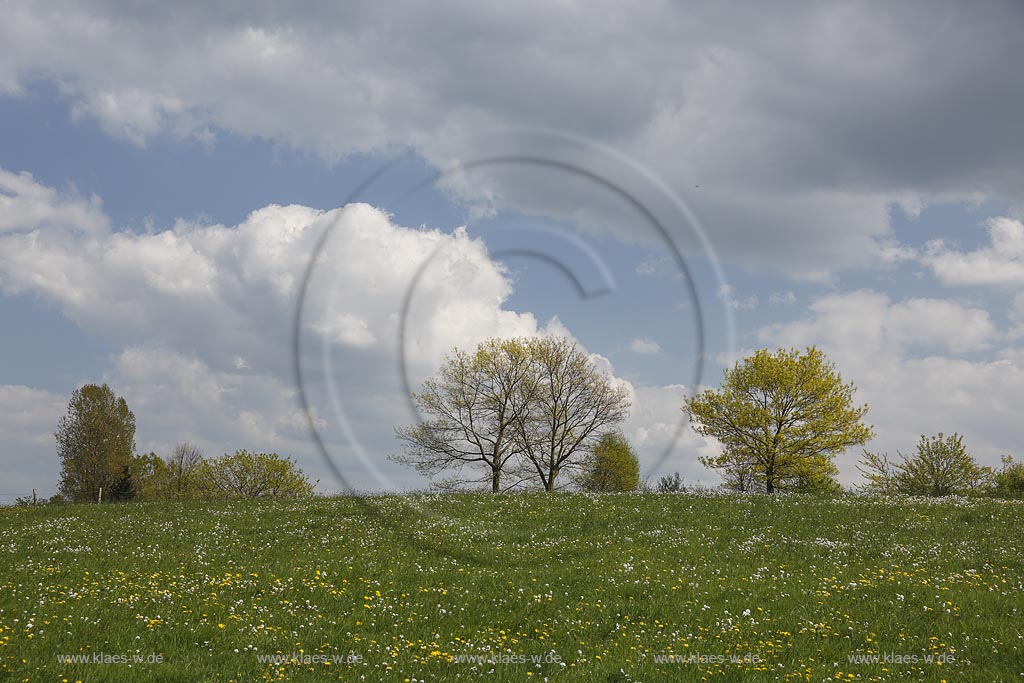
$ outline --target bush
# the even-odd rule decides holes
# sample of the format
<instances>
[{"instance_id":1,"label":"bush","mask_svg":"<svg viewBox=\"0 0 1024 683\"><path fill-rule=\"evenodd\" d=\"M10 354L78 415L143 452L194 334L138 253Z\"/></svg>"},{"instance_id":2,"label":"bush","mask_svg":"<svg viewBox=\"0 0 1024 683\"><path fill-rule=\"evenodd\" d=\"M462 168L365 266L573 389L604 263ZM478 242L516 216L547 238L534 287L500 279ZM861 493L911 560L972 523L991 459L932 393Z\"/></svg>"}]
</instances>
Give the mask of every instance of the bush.
<instances>
[{"instance_id":1,"label":"bush","mask_svg":"<svg viewBox=\"0 0 1024 683\"><path fill-rule=\"evenodd\" d=\"M243 450L211 460L204 457L197 447L187 444L179 444L171 454L163 458L154 453L133 456L122 480L123 491L113 490L122 495L121 499L147 501L227 499L234 498L284 498L313 495L315 482L311 483L294 460L274 453L251 452Z\"/></svg>"},{"instance_id":2,"label":"bush","mask_svg":"<svg viewBox=\"0 0 1024 683\"><path fill-rule=\"evenodd\" d=\"M680 493L686 491L682 478L677 471L673 475L660 477L655 490L659 493Z\"/></svg>"},{"instance_id":3,"label":"bush","mask_svg":"<svg viewBox=\"0 0 1024 683\"><path fill-rule=\"evenodd\" d=\"M1024 461L1015 461L1013 457L1005 454L1002 458L1002 468L993 474L993 482L992 495L1005 498L1015 498L1024 497Z\"/></svg>"},{"instance_id":4,"label":"bush","mask_svg":"<svg viewBox=\"0 0 1024 683\"><path fill-rule=\"evenodd\" d=\"M286 498L311 496L314 492L314 485L291 458L282 458L276 453L251 453L245 450L238 450L232 455L226 455L209 462L209 478L215 496L234 498Z\"/></svg>"},{"instance_id":5,"label":"bush","mask_svg":"<svg viewBox=\"0 0 1024 683\"><path fill-rule=\"evenodd\" d=\"M601 437L595 446L592 455L585 468L581 484L585 490L599 492L636 491L640 483L638 458L624 436L618 433L609 433Z\"/></svg>"},{"instance_id":6,"label":"bush","mask_svg":"<svg viewBox=\"0 0 1024 683\"><path fill-rule=\"evenodd\" d=\"M909 456L900 453L900 462L891 462L887 455L867 452L858 467L868 480L867 489L879 492L926 496L961 495L978 492L984 485L987 473L965 449L961 435L955 433L948 437L940 433L932 438L921 435L915 455Z\"/></svg>"}]
</instances>

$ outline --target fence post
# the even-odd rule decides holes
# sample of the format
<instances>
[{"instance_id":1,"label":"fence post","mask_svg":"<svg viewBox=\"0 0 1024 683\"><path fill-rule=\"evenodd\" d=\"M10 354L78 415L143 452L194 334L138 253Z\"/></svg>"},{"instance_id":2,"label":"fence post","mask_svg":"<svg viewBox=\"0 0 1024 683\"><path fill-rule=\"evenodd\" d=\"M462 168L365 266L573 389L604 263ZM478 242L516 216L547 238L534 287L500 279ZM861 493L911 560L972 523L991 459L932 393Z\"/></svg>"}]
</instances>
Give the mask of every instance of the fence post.
<instances>
[{"instance_id":1,"label":"fence post","mask_svg":"<svg viewBox=\"0 0 1024 683\"><path fill-rule=\"evenodd\" d=\"M102 498L103 488L101 487L99 488L98 499L98 503L102 503Z\"/></svg>"},{"instance_id":2,"label":"fence post","mask_svg":"<svg viewBox=\"0 0 1024 683\"><path fill-rule=\"evenodd\" d=\"M38 504L37 501L37 493L35 488L33 488L32 493L32 505L35 506Z\"/></svg>"}]
</instances>

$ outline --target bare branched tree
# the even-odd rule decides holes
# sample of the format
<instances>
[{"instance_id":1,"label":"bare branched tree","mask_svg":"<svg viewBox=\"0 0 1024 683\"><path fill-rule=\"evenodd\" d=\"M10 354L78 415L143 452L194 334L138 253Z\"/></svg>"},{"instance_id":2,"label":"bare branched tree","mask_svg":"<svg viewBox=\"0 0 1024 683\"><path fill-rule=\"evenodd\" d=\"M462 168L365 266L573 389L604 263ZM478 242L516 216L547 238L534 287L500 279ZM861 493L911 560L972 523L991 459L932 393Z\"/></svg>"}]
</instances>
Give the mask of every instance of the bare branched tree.
<instances>
[{"instance_id":1,"label":"bare branched tree","mask_svg":"<svg viewBox=\"0 0 1024 683\"><path fill-rule=\"evenodd\" d=\"M416 467L419 472L430 477L446 472L465 484L489 481L491 491L496 493L533 482L550 491L558 487L560 472L580 468L597 439L626 418L630 407L626 389L614 386L610 378L599 371L588 355L569 340L556 337L528 339L492 339L481 344L473 354L457 351L450 355L436 377L429 380L413 398L425 420L415 425L396 429L396 436L405 443L403 453L391 456L393 460Z\"/></svg>"},{"instance_id":2,"label":"bare branched tree","mask_svg":"<svg viewBox=\"0 0 1024 683\"><path fill-rule=\"evenodd\" d=\"M510 339L506 340L492 339L481 344L473 355L458 350L449 356L437 376L424 384L422 392L412 395L418 409L427 419L415 425L396 429L396 436L405 443L403 453L392 456L395 461L411 465L429 477L449 470L474 472L473 465L483 469L482 477L471 481L489 481L492 493L501 491L502 476L509 462L523 451L515 439L515 425L528 409L532 394L528 348L522 340Z\"/></svg>"},{"instance_id":3,"label":"bare branched tree","mask_svg":"<svg viewBox=\"0 0 1024 683\"><path fill-rule=\"evenodd\" d=\"M172 498L180 498L192 496L196 487L196 478L201 467L204 463L204 457L202 451L193 444L184 442L177 445L165 461L167 466L169 493Z\"/></svg>"},{"instance_id":4,"label":"bare branched tree","mask_svg":"<svg viewBox=\"0 0 1024 683\"><path fill-rule=\"evenodd\" d=\"M596 367L590 357L571 340L553 335L528 340L533 399L530 410L520 414L516 422L516 439L525 457L526 465L534 471L545 491L556 490L560 473L582 467L588 454L601 436L629 417L630 403L627 389L613 385L611 379Z\"/></svg>"}]
</instances>

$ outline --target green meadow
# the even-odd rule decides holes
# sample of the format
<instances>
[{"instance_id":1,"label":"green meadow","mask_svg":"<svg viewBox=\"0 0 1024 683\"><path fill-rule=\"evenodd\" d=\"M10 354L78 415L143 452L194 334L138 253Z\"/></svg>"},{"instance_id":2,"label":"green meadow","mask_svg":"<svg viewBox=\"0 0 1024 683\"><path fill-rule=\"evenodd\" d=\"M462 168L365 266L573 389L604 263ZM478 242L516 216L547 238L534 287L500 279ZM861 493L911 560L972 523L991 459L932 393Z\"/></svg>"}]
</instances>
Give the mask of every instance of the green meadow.
<instances>
[{"instance_id":1,"label":"green meadow","mask_svg":"<svg viewBox=\"0 0 1024 683\"><path fill-rule=\"evenodd\" d=\"M320 498L287 502L168 503L54 506L0 509L0 680L35 682L362 681L381 682L502 681L999 681L1024 680L1024 503L998 500L730 495L709 493L596 495L570 494L432 495Z\"/></svg>"}]
</instances>

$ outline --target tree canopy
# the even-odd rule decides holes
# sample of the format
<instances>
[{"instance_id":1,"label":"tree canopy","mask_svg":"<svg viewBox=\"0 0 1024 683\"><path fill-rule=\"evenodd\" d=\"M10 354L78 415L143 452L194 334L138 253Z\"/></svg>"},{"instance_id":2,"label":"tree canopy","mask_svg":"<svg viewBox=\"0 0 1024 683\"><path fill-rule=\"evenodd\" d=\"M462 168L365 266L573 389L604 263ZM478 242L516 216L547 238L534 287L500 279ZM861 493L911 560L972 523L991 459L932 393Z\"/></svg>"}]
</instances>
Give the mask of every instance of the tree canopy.
<instances>
[{"instance_id":1,"label":"tree canopy","mask_svg":"<svg viewBox=\"0 0 1024 683\"><path fill-rule=\"evenodd\" d=\"M72 392L66 415L61 418L55 435L61 466L60 493L65 499L76 502L98 501L102 489L108 500L129 495L130 485L127 478L135 446L135 418L124 398L116 396L108 385L87 384Z\"/></svg>"},{"instance_id":2,"label":"tree canopy","mask_svg":"<svg viewBox=\"0 0 1024 683\"><path fill-rule=\"evenodd\" d=\"M636 454L627 440L622 434L613 432L603 435L594 447L592 456L585 466L581 484L585 490L600 492L615 492L634 491L638 488L640 481L639 461Z\"/></svg>"},{"instance_id":3,"label":"tree canopy","mask_svg":"<svg viewBox=\"0 0 1024 683\"><path fill-rule=\"evenodd\" d=\"M426 381L413 399L423 419L420 423L396 429L396 435L403 443L403 452L390 457L431 477L449 470L457 482L487 482L493 493L532 481L549 491L558 488L565 470L578 470L599 437L628 416L629 402L627 392L599 370L588 355L570 340L553 336L537 338L493 339L481 343L473 353L456 350L448 356L436 376Z\"/></svg>"},{"instance_id":4,"label":"tree canopy","mask_svg":"<svg viewBox=\"0 0 1024 683\"><path fill-rule=\"evenodd\" d=\"M529 340L528 345L533 370L530 409L517 420L517 438L522 448L528 469L532 469L544 489L549 492L557 488L560 474L567 470L579 470L585 462L583 456L590 451L604 432L616 426L628 417L630 406L629 395L624 387L615 387L608 376L600 372L586 353L570 340L554 335Z\"/></svg>"},{"instance_id":5,"label":"tree canopy","mask_svg":"<svg viewBox=\"0 0 1024 683\"><path fill-rule=\"evenodd\" d=\"M724 380L718 390L707 390L687 399L684 407L697 433L717 439L724 448L719 456L700 459L703 464L723 471L727 482L741 483L748 490L758 489L767 492L827 487L837 470L832 460L840 453L853 446L863 444L873 436L873 428L861 422L869 407L855 405L853 399L856 389L853 383L844 383L840 375L820 350L812 346L804 352L780 349L774 353L764 348L724 371Z\"/></svg>"},{"instance_id":6,"label":"tree canopy","mask_svg":"<svg viewBox=\"0 0 1024 683\"><path fill-rule=\"evenodd\" d=\"M404 452L392 458L412 466L429 477L445 470L455 470L458 477L474 479L472 466L482 466L484 479L488 481L492 492L499 492L509 461L523 452L521 445L516 439L516 426L528 409L535 388L528 343L518 339L491 339L480 344L472 355L457 349L448 357L436 376L425 382L421 392L413 394L413 399L424 420L416 424L396 429L396 435L406 446Z\"/></svg>"}]
</instances>

